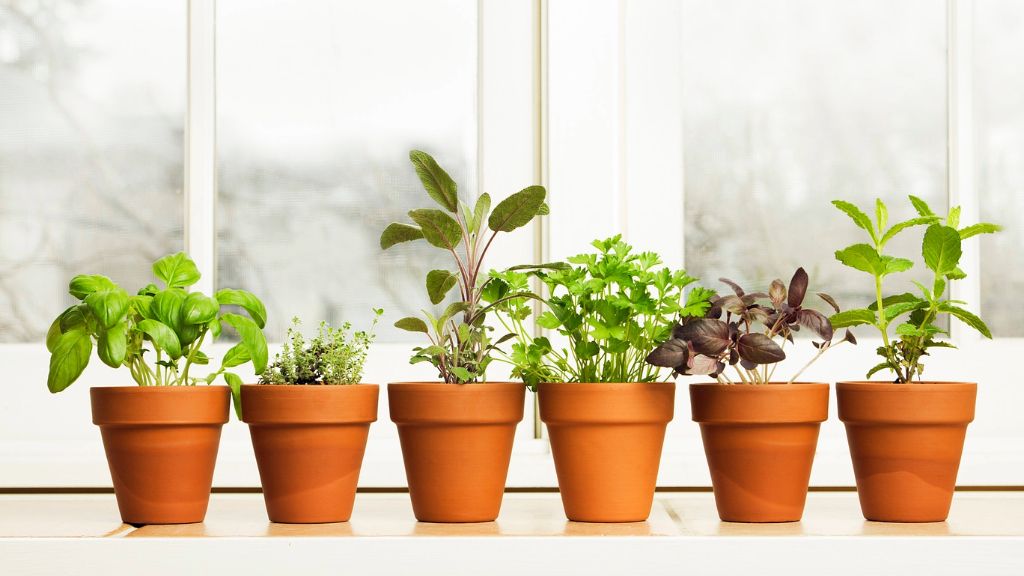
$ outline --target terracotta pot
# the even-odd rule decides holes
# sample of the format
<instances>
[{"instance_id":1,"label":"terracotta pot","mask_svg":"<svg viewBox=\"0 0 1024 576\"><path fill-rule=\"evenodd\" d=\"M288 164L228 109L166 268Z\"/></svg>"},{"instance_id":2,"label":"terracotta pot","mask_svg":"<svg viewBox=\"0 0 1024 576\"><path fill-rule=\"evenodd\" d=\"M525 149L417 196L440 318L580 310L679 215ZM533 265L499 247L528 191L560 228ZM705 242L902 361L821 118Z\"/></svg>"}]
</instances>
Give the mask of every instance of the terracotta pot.
<instances>
[{"instance_id":1,"label":"terracotta pot","mask_svg":"<svg viewBox=\"0 0 1024 576\"><path fill-rule=\"evenodd\" d=\"M376 420L379 386L370 384L349 385L246 385L242 387L242 420L248 424L261 479L268 516L273 523L319 523L348 521L351 515L370 424Z\"/></svg>"},{"instance_id":2,"label":"terracotta pot","mask_svg":"<svg viewBox=\"0 0 1024 576\"><path fill-rule=\"evenodd\" d=\"M95 387L90 390L93 420L100 428L122 521L131 524L171 524L203 522L207 508L222 426L228 419L230 392L226 386L155 386L151 387Z\"/></svg>"},{"instance_id":3,"label":"terracotta pot","mask_svg":"<svg viewBox=\"0 0 1024 576\"><path fill-rule=\"evenodd\" d=\"M692 419L699 423L719 515L724 522L799 522L803 513L820 425L828 416L829 385L822 383L767 384L763 385L690 384Z\"/></svg>"},{"instance_id":4,"label":"terracotta pot","mask_svg":"<svg viewBox=\"0 0 1024 576\"><path fill-rule=\"evenodd\" d=\"M673 418L675 383L544 383L539 385L540 415L547 427L564 510L569 520L589 522L639 522L647 519L651 511L666 427Z\"/></svg>"},{"instance_id":5,"label":"terracotta pot","mask_svg":"<svg viewBox=\"0 0 1024 576\"><path fill-rule=\"evenodd\" d=\"M485 522L495 520L499 513L511 455L516 426L523 418L525 386L520 383L447 384L449 383L394 383L387 385L391 419L397 424L414 514L418 520L426 522Z\"/></svg>"},{"instance_id":6,"label":"terracotta pot","mask_svg":"<svg viewBox=\"0 0 1024 576\"><path fill-rule=\"evenodd\" d=\"M947 519L953 495L967 427L974 418L977 384L934 382L903 384L868 382L839 382L837 386L838 413L846 428L862 511L867 520L895 522L938 522Z\"/></svg>"}]
</instances>

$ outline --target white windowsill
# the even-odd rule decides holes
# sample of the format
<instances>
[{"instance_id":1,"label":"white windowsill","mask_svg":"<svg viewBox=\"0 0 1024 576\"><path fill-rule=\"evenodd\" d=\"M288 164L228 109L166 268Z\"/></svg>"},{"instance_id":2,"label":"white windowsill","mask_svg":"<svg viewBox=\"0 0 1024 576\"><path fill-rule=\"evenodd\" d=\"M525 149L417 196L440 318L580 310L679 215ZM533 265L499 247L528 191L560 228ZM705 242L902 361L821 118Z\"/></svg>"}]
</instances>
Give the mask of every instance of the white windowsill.
<instances>
[{"instance_id":1,"label":"white windowsill","mask_svg":"<svg viewBox=\"0 0 1024 576\"><path fill-rule=\"evenodd\" d=\"M811 493L802 523L756 525L719 523L710 493L659 493L649 521L635 524L586 524L566 521L556 493L507 493L500 519L491 523L452 525L416 523L406 494L360 494L350 523L314 525L280 525L267 522L260 495L252 494L215 494L205 524L133 527L120 524L112 495L0 495L0 567L8 574L61 573L90 574L132 573L163 574L235 573L254 574L555 574L826 574L898 573L927 566L929 574L1024 574L1024 492L958 492L949 521L935 524L882 524L862 520L854 493Z\"/></svg>"}]
</instances>

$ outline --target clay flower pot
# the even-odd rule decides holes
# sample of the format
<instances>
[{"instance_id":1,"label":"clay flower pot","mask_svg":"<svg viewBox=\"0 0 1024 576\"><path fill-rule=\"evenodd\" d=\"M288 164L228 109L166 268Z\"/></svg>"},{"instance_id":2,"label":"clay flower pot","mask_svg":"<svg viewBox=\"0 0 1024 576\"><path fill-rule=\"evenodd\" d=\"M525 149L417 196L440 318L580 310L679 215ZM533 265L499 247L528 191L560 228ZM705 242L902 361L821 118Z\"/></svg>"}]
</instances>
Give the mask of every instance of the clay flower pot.
<instances>
[{"instance_id":1,"label":"clay flower pot","mask_svg":"<svg viewBox=\"0 0 1024 576\"><path fill-rule=\"evenodd\" d=\"M242 420L248 424L261 479L268 516L271 521L283 523L319 523L348 521L351 515L370 424L376 420L379 386L370 384L347 385L246 385L242 387Z\"/></svg>"},{"instance_id":2,"label":"clay flower pot","mask_svg":"<svg viewBox=\"0 0 1024 576\"><path fill-rule=\"evenodd\" d=\"M801 520L804 508L820 425L828 416L829 385L822 383L767 384L763 385L704 383L690 385L692 419L699 424L719 515L724 522L791 522Z\"/></svg>"},{"instance_id":3,"label":"clay flower pot","mask_svg":"<svg viewBox=\"0 0 1024 576\"><path fill-rule=\"evenodd\" d=\"M93 421L100 429L121 517L127 524L173 524L202 522L207 509L222 426L228 419L230 392L226 386L155 386L151 387L95 387L90 390Z\"/></svg>"},{"instance_id":4,"label":"clay flower pot","mask_svg":"<svg viewBox=\"0 0 1024 576\"><path fill-rule=\"evenodd\" d=\"M540 415L547 427L564 510L569 520L589 522L637 522L646 520L651 512L666 427L673 418L675 383L541 383L539 389Z\"/></svg>"},{"instance_id":5,"label":"clay flower pot","mask_svg":"<svg viewBox=\"0 0 1024 576\"><path fill-rule=\"evenodd\" d=\"M839 382L837 386L838 413L846 428L862 511L867 520L895 522L938 522L947 519L953 495L967 427L974 417L977 385L973 383L930 382L903 384L868 382Z\"/></svg>"},{"instance_id":6,"label":"clay flower pot","mask_svg":"<svg viewBox=\"0 0 1024 576\"><path fill-rule=\"evenodd\" d=\"M486 522L495 520L499 513L511 455L516 426L523 419L525 387L522 383L487 383L457 384L433 383L393 383L388 385L390 415L398 429L413 510L417 519L426 522Z\"/></svg>"}]
</instances>

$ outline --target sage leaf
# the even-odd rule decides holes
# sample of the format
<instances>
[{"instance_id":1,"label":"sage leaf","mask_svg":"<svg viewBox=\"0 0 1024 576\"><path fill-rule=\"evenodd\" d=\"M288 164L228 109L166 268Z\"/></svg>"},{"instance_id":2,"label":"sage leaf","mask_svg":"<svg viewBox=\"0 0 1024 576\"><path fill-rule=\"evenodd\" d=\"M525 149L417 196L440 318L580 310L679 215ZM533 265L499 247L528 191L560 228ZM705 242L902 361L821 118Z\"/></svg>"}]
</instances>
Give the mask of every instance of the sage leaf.
<instances>
[{"instance_id":1,"label":"sage leaf","mask_svg":"<svg viewBox=\"0 0 1024 576\"><path fill-rule=\"evenodd\" d=\"M435 209L418 209L409 211L409 216L419 225L425 239L432 245L449 250L454 250L462 238L462 231L457 221L446 213Z\"/></svg>"},{"instance_id":2,"label":"sage leaf","mask_svg":"<svg viewBox=\"0 0 1024 576\"><path fill-rule=\"evenodd\" d=\"M453 213L458 209L457 185L446 171L441 168L430 154L417 150L410 151L409 157L428 195L444 208Z\"/></svg>"},{"instance_id":3,"label":"sage leaf","mask_svg":"<svg viewBox=\"0 0 1024 576\"><path fill-rule=\"evenodd\" d=\"M400 329L413 332L420 332L429 334L429 330L427 325L422 319L415 317L405 317L395 322L394 326Z\"/></svg>"},{"instance_id":4,"label":"sage leaf","mask_svg":"<svg viewBox=\"0 0 1024 576\"><path fill-rule=\"evenodd\" d=\"M543 187L534 185L526 188L508 197L495 206L488 219L488 227L494 231L508 232L525 225L536 216L544 203L546 192Z\"/></svg>"},{"instance_id":5,"label":"sage leaf","mask_svg":"<svg viewBox=\"0 0 1024 576\"><path fill-rule=\"evenodd\" d=\"M436 305L443 301L446 295L457 283L457 276L447 270L432 270L427 274L426 281L426 287L431 303Z\"/></svg>"},{"instance_id":6,"label":"sage leaf","mask_svg":"<svg viewBox=\"0 0 1024 576\"><path fill-rule=\"evenodd\" d=\"M409 241L412 241L424 238L423 232L417 227L401 223L391 223L385 229L380 238L380 248L387 249L396 244Z\"/></svg>"}]
</instances>

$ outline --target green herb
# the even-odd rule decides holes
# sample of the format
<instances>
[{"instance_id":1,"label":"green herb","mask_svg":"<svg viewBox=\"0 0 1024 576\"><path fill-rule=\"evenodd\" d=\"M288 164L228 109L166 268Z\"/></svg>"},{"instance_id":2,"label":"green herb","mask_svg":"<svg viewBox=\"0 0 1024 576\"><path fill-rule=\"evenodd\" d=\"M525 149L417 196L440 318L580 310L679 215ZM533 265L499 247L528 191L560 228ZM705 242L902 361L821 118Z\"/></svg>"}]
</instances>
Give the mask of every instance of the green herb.
<instances>
[{"instance_id":1,"label":"green herb","mask_svg":"<svg viewBox=\"0 0 1024 576\"><path fill-rule=\"evenodd\" d=\"M445 308L438 316L424 310L424 318L408 317L398 320L394 325L403 330L425 333L430 346L416 347L410 363L428 362L437 368L440 379L450 383L476 382L483 379L497 344L491 340L485 321L488 310L502 302L536 297L527 291L506 295L502 301L483 306L481 297L491 280L483 270L483 259L498 233L512 231L525 225L539 215L547 215L546 192L542 186L530 186L510 196L491 209L491 198L487 193L481 194L472 208L459 200L455 183L429 154L413 150L410 159L428 195L444 209L415 209L408 213L414 224L392 223L384 231L380 239L381 249L387 249L398 243L422 239L452 255L457 270L432 270L427 275L425 285L431 304L441 304L453 288L458 287L459 299Z\"/></svg>"},{"instance_id":2,"label":"green herb","mask_svg":"<svg viewBox=\"0 0 1024 576\"><path fill-rule=\"evenodd\" d=\"M265 307L253 294L242 290L222 289L211 297L188 289L201 278L196 265L184 252L157 259L152 268L155 277L164 284L163 289L152 283L131 295L108 278L100 275L79 275L70 280L69 293L82 302L68 308L55 319L47 333L46 344L51 354L47 388L54 393L64 390L78 378L87 366L94 346L101 361L114 368L126 367L139 386L169 386L211 384L221 375L232 390L237 409L241 378L225 370L251 362L257 373L262 372L267 364L267 344L262 330L266 321ZM207 338L216 339L227 326L239 333L241 341L227 351L218 370L198 378L190 372L194 365L209 365L210 359L201 349ZM239 306L248 316L221 310L228 305Z\"/></svg>"},{"instance_id":3,"label":"green herb","mask_svg":"<svg viewBox=\"0 0 1024 576\"><path fill-rule=\"evenodd\" d=\"M351 324L346 322L339 328L330 327L326 322L321 322L316 335L307 343L300 331L301 322L298 317L293 318L282 349L260 377L260 384L355 384L361 381L368 350L375 337L373 330L383 310L373 309L376 316L369 330L351 333Z\"/></svg>"},{"instance_id":4,"label":"green herb","mask_svg":"<svg viewBox=\"0 0 1024 576\"><path fill-rule=\"evenodd\" d=\"M881 334L884 344L876 350L884 360L868 371L867 378L882 370L894 372L896 382L907 383L920 378L924 368L922 360L930 348L941 347L953 348L952 344L938 337L949 333L935 323L941 315L954 316L990 339L991 332L980 318L962 307L966 302L944 297L950 282L967 276L959 267L962 251L962 241L975 235L993 233L1002 229L997 224L981 223L960 228L960 207L953 207L944 219L934 213L924 201L912 195L910 200L918 215L887 228L888 210L882 200L877 200L874 221L852 203L833 200L834 205L846 214L869 235L871 243L855 244L834 253L843 264L871 275L874 279L875 301L867 308L850 310L833 315L830 320L835 327L866 325L874 326ZM916 226L927 226L922 243L922 258L925 265L934 274L930 286L915 282L921 295L907 293L885 296L882 283L888 275L906 271L913 267L913 261L884 254L885 245L901 232ZM895 338L890 336L889 327L896 323Z\"/></svg>"},{"instance_id":5,"label":"green herb","mask_svg":"<svg viewBox=\"0 0 1024 576\"><path fill-rule=\"evenodd\" d=\"M653 382L668 379L660 368L644 362L647 352L671 336L673 320L678 317L703 316L710 306L711 291L696 286L683 301L684 288L697 280L684 272L657 267L663 263L653 252L632 253L632 246L615 237L593 242L597 254L583 254L568 259L573 267L540 268L523 273L518 271L494 272L485 299L491 302L501 302L505 295L526 290L529 275L539 278L551 296L546 302L548 309L537 318L539 326L556 332L567 339L567 346L556 348L546 336L532 337L523 323L530 314L530 306L522 300L505 300L500 306L500 318L516 340L505 360L513 365L513 375L532 387L541 382Z\"/></svg>"}]
</instances>

